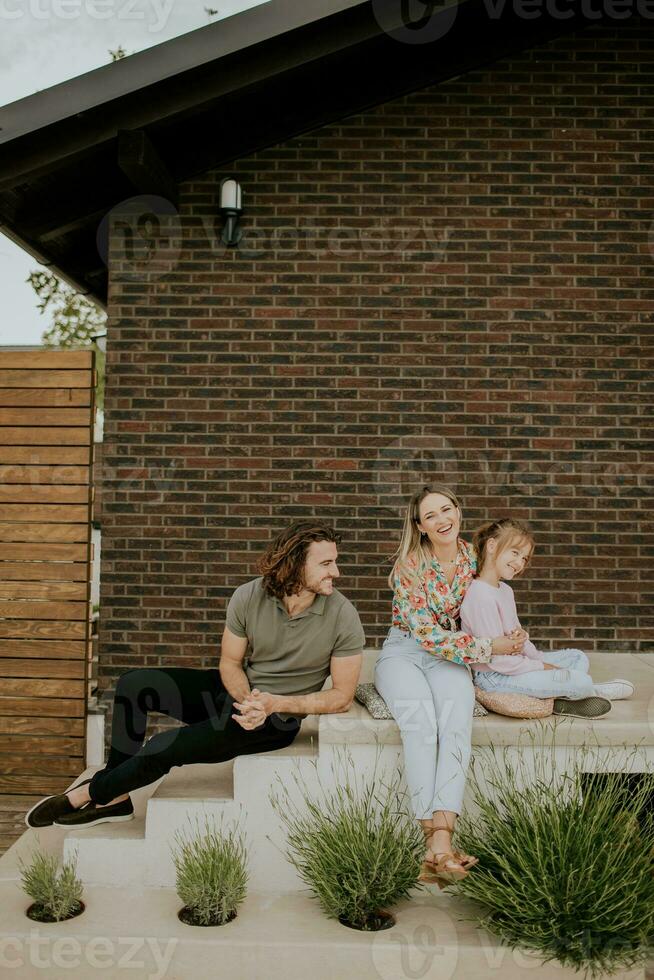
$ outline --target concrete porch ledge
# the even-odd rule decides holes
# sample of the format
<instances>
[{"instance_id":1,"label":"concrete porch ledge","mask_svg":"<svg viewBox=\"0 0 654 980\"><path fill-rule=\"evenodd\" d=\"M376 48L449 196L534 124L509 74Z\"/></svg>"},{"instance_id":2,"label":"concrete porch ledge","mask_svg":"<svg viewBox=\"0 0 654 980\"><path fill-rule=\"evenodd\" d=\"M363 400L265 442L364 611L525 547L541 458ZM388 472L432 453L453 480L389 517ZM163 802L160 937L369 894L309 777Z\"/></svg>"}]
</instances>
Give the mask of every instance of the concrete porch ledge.
<instances>
[{"instance_id":1,"label":"concrete porch ledge","mask_svg":"<svg viewBox=\"0 0 654 980\"><path fill-rule=\"evenodd\" d=\"M636 689L635 696L631 700L614 702L610 714L592 723L579 719L557 719L553 717L543 720L557 726L557 742L570 746L593 745L612 747L632 746L654 747L654 654L620 654L595 653L590 655L592 677L598 682L607 681L617 676L633 681ZM320 746L364 744L401 745L400 731L394 720L374 720L362 705L355 701L348 713L317 716ZM538 730L540 722L509 718L490 713L485 717L473 721L473 746L513 746L524 740L525 732ZM372 682L374 673L374 665L378 650L365 650L361 682Z\"/></svg>"},{"instance_id":2,"label":"concrete porch ledge","mask_svg":"<svg viewBox=\"0 0 654 980\"><path fill-rule=\"evenodd\" d=\"M654 654L619 654L595 653L590 655L592 675L598 682L607 681L618 675L634 682L636 692L632 699L613 703L611 711L605 718L589 723L580 719L558 719L553 716L545 721L557 726L557 740L571 746L589 744L603 746L654 746ZM300 733L291 746L277 751L274 755L316 757L319 745L360 744L401 745L400 732L394 720L374 720L364 706L355 701L348 712L321 716L310 715L303 721ZM486 717L473 720L472 746L512 746L521 742L526 732L538 730L539 722L509 718L489 713ZM373 682L374 666L379 650L365 649L360 683ZM87 756L87 766L102 767L102 731L96 732L94 728L92 756ZM92 719L94 727L104 723L104 713L94 713Z\"/></svg>"}]
</instances>

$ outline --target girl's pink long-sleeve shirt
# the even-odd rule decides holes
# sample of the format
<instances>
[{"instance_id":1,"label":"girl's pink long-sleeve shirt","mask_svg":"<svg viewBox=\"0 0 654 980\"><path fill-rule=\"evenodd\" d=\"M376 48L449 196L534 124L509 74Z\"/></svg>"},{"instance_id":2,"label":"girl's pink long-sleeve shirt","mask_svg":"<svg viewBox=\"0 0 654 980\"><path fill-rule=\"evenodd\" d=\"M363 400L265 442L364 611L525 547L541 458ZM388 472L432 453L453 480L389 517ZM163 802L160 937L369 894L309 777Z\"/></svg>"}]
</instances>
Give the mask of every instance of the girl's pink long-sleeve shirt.
<instances>
[{"instance_id":1,"label":"girl's pink long-sleeve shirt","mask_svg":"<svg viewBox=\"0 0 654 980\"><path fill-rule=\"evenodd\" d=\"M460 612L462 629L473 636L494 637L508 633L517 628L522 628L518 618L513 590L507 583L501 582L497 588L479 579L474 579L470 584L462 603ZM515 675L542 669L546 654L539 652L531 641L527 640L523 645L523 656L493 656L488 664L470 663L472 670L486 671L491 670L499 673Z\"/></svg>"}]
</instances>

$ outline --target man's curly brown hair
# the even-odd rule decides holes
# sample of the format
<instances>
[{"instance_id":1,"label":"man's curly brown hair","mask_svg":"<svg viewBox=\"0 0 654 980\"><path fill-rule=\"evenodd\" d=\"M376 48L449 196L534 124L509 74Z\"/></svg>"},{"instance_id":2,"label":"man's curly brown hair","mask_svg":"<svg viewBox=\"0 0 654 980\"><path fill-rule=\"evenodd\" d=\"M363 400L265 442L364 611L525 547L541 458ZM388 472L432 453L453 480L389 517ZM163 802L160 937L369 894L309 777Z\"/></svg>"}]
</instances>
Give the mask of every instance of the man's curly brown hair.
<instances>
[{"instance_id":1,"label":"man's curly brown hair","mask_svg":"<svg viewBox=\"0 0 654 980\"><path fill-rule=\"evenodd\" d=\"M258 568L263 577L263 588L271 595L281 599L286 595L298 594L305 585L303 575L307 552L312 542L327 541L339 544L341 539L339 534L331 527L321 522L306 521L295 523L278 534L258 562Z\"/></svg>"}]
</instances>

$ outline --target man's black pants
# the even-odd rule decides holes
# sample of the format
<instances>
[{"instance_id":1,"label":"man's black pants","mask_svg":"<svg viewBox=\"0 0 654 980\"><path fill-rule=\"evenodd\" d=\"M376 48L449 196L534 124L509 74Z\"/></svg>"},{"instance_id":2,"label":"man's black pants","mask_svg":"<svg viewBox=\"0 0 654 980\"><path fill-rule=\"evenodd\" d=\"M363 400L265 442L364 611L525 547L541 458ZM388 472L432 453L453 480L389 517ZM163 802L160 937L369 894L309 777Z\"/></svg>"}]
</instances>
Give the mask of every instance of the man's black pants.
<instances>
[{"instance_id":1,"label":"man's black pants","mask_svg":"<svg viewBox=\"0 0 654 980\"><path fill-rule=\"evenodd\" d=\"M270 751L290 745L300 730L300 719L283 720L274 713L257 729L247 731L231 718L233 699L225 689L217 669L169 668L138 668L127 671L119 678L113 707L111 747L106 767L95 774L89 786L90 799L103 805L115 798L157 780L173 767L194 763L219 763L241 755ZM185 726L157 734L144 743L148 715L150 711L160 712L183 722Z\"/></svg>"}]
</instances>

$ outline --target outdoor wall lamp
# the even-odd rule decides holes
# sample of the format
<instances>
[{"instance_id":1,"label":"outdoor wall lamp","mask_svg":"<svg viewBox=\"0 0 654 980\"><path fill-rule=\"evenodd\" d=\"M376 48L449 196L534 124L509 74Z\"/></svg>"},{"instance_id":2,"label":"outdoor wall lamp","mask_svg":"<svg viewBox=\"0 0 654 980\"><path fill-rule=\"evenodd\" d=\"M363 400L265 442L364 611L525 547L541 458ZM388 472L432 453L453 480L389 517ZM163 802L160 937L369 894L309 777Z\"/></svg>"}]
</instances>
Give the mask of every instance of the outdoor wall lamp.
<instances>
[{"instance_id":1,"label":"outdoor wall lamp","mask_svg":"<svg viewBox=\"0 0 654 980\"><path fill-rule=\"evenodd\" d=\"M243 212L242 203L241 187L234 178L226 178L220 184L220 212L224 220L221 238L224 244L229 247L236 247L241 239L242 233L239 223L240 216Z\"/></svg>"}]
</instances>

